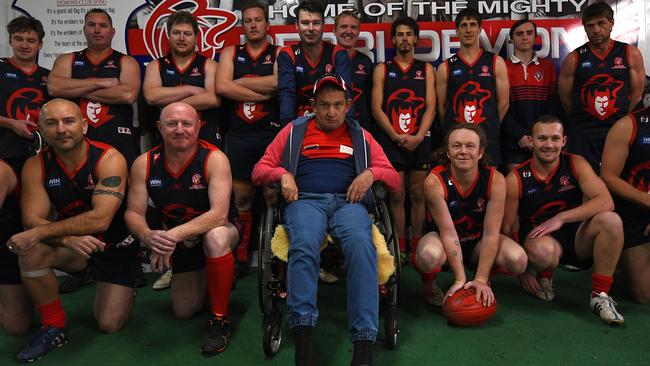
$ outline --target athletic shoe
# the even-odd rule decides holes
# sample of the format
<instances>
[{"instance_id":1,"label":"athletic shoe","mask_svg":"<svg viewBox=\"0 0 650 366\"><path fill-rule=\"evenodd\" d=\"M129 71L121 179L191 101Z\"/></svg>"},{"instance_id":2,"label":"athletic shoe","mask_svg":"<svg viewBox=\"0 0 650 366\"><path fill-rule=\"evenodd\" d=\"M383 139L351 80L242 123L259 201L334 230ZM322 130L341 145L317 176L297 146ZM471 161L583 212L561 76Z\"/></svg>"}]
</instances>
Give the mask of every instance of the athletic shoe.
<instances>
[{"instance_id":1,"label":"athletic shoe","mask_svg":"<svg viewBox=\"0 0 650 366\"><path fill-rule=\"evenodd\" d=\"M42 357L53 348L62 346L67 343L67 340L63 329L50 326L41 328L37 334L32 339L29 344L20 351L17 356L17 360L21 363L32 362Z\"/></svg>"},{"instance_id":2,"label":"athletic shoe","mask_svg":"<svg viewBox=\"0 0 650 366\"><path fill-rule=\"evenodd\" d=\"M93 283L94 281L91 277L88 270L83 271L78 273L70 274L64 277L59 287L59 293L64 294L73 292L85 285Z\"/></svg>"},{"instance_id":3,"label":"athletic shoe","mask_svg":"<svg viewBox=\"0 0 650 366\"><path fill-rule=\"evenodd\" d=\"M335 274L329 272L322 268L320 268L319 271L319 280L324 283L331 284L336 282L340 280L339 279Z\"/></svg>"},{"instance_id":4,"label":"athletic shoe","mask_svg":"<svg viewBox=\"0 0 650 366\"><path fill-rule=\"evenodd\" d=\"M615 307L617 304L609 295L604 292L600 292L597 296L592 297L590 301L590 307L593 312L601 317L602 320L609 324L621 325L624 323L624 319L622 315L618 313ZM591 293L594 295L596 293Z\"/></svg>"},{"instance_id":5,"label":"athletic shoe","mask_svg":"<svg viewBox=\"0 0 650 366\"><path fill-rule=\"evenodd\" d=\"M202 345L202 354L208 356L214 355L224 351L227 349L232 331L232 327L230 321L224 316L218 316L214 314L211 314L209 320L208 333Z\"/></svg>"},{"instance_id":6,"label":"athletic shoe","mask_svg":"<svg viewBox=\"0 0 650 366\"><path fill-rule=\"evenodd\" d=\"M440 288L435 280L429 283L427 282L423 282L423 286L425 295L425 302L430 305L435 306L443 306L444 294Z\"/></svg>"},{"instance_id":7,"label":"athletic shoe","mask_svg":"<svg viewBox=\"0 0 650 366\"><path fill-rule=\"evenodd\" d=\"M169 288L171 285L172 274L172 270L170 269L165 272L153 283L152 288L154 290L161 290Z\"/></svg>"},{"instance_id":8,"label":"athletic shoe","mask_svg":"<svg viewBox=\"0 0 650 366\"><path fill-rule=\"evenodd\" d=\"M539 290L535 292L535 296L544 301L550 302L554 300L555 296L555 292L552 285L552 279L540 277L538 280L539 286Z\"/></svg>"}]
</instances>

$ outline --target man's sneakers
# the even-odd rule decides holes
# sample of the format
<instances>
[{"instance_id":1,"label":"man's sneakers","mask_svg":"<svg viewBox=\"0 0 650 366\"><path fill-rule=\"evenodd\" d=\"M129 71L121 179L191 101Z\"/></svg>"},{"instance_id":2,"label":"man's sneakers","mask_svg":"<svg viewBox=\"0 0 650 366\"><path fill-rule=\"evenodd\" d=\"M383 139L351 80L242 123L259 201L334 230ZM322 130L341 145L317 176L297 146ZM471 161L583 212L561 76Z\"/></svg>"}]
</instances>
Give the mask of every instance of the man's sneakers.
<instances>
[{"instance_id":1,"label":"man's sneakers","mask_svg":"<svg viewBox=\"0 0 650 366\"><path fill-rule=\"evenodd\" d=\"M599 315L602 320L608 324L622 325L624 323L624 319L622 315L618 313L615 307L617 304L609 295L604 292L600 292L599 294L592 293L593 296L590 301L590 308L595 314Z\"/></svg>"},{"instance_id":2,"label":"man's sneakers","mask_svg":"<svg viewBox=\"0 0 650 366\"><path fill-rule=\"evenodd\" d=\"M172 271L173 270L169 269L165 272L153 283L152 288L154 290L161 290L169 288L171 285L172 275Z\"/></svg>"},{"instance_id":3,"label":"man's sneakers","mask_svg":"<svg viewBox=\"0 0 650 366\"><path fill-rule=\"evenodd\" d=\"M426 303L432 306L443 306L444 294L440 288L437 283L438 282L434 280L430 282L422 282L424 290L425 298Z\"/></svg>"},{"instance_id":4,"label":"man's sneakers","mask_svg":"<svg viewBox=\"0 0 650 366\"><path fill-rule=\"evenodd\" d=\"M17 358L18 362L23 363L28 362L32 362L42 357L53 348L62 346L67 343L66 336L63 329L50 326L42 327L26 347L25 347L18 353Z\"/></svg>"},{"instance_id":5,"label":"man's sneakers","mask_svg":"<svg viewBox=\"0 0 650 366\"><path fill-rule=\"evenodd\" d=\"M210 356L220 353L226 350L228 346L232 331L232 327L230 321L224 316L218 316L214 314L211 314L209 320L208 333L204 340L201 350L203 355Z\"/></svg>"},{"instance_id":6,"label":"man's sneakers","mask_svg":"<svg viewBox=\"0 0 650 366\"><path fill-rule=\"evenodd\" d=\"M319 280L324 283L329 284L335 283L339 281L339 277L332 273L320 267L319 272Z\"/></svg>"},{"instance_id":7,"label":"man's sneakers","mask_svg":"<svg viewBox=\"0 0 650 366\"><path fill-rule=\"evenodd\" d=\"M62 281L59 287L59 294L65 294L73 292L85 285L93 283L94 281L90 275L88 269L77 273L73 273L63 277Z\"/></svg>"},{"instance_id":8,"label":"man's sneakers","mask_svg":"<svg viewBox=\"0 0 650 366\"><path fill-rule=\"evenodd\" d=\"M520 283L526 292L544 301L549 302L554 300L555 296L555 292L552 285L552 278L541 277L537 275L530 270L526 270L526 271L519 275L518 278Z\"/></svg>"}]
</instances>

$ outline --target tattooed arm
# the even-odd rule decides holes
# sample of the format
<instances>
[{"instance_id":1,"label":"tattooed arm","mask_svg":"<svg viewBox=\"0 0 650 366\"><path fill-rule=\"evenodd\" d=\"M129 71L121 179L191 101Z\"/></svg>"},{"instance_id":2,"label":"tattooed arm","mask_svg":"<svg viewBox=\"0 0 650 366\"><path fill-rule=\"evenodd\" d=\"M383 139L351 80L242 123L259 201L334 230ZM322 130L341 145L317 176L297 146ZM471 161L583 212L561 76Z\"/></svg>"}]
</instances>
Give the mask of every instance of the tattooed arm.
<instances>
[{"instance_id":1,"label":"tattooed arm","mask_svg":"<svg viewBox=\"0 0 650 366\"><path fill-rule=\"evenodd\" d=\"M49 208L49 201L42 186L42 178L40 174L40 166L37 157L31 159L31 164L27 166L29 170L24 172L25 185L39 186L40 196L23 195L22 203L28 207L35 206L30 202L36 199L45 199L47 208L43 206L38 217L26 217L30 214L25 215L26 227L31 229L15 235L10 239L20 251L26 251L32 248L36 243L46 241L56 245L66 246L66 239L73 239L73 237L90 235L107 230L115 214L122 203L126 186L127 166L124 158L116 149L110 149L99 162L96 171L99 179L92 197L92 209L77 215L60 221L50 222L46 219Z\"/></svg>"}]
</instances>

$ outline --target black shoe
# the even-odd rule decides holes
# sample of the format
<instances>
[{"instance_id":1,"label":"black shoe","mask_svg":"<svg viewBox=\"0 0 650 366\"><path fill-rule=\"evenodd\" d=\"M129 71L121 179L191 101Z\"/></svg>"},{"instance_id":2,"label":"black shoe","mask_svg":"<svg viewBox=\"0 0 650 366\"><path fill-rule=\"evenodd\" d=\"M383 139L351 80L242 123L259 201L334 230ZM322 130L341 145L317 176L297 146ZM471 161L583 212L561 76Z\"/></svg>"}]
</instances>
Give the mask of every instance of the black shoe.
<instances>
[{"instance_id":1,"label":"black shoe","mask_svg":"<svg viewBox=\"0 0 650 366\"><path fill-rule=\"evenodd\" d=\"M209 320L208 333L204 340L201 350L203 355L208 356L215 355L224 351L227 349L232 331L232 327L230 321L224 316L218 316L214 314L211 314Z\"/></svg>"},{"instance_id":2,"label":"black shoe","mask_svg":"<svg viewBox=\"0 0 650 366\"><path fill-rule=\"evenodd\" d=\"M360 341L355 341L353 344L353 358L351 364L353 366L373 366L373 342L368 340L362 340Z\"/></svg>"},{"instance_id":3,"label":"black shoe","mask_svg":"<svg viewBox=\"0 0 650 366\"><path fill-rule=\"evenodd\" d=\"M297 326L292 329L292 333L295 347L294 361L296 366L314 366L316 363L313 334L314 334L314 327L302 325L301 326Z\"/></svg>"},{"instance_id":4,"label":"black shoe","mask_svg":"<svg viewBox=\"0 0 650 366\"><path fill-rule=\"evenodd\" d=\"M85 285L93 283L95 281L91 278L88 269L80 272L67 275L63 278L61 283L59 287L59 293L64 294L73 292L77 290L81 287Z\"/></svg>"},{"instance_id":5,"label":"black shoe","mask_svg":"<svg viewBox=\"0 0 650 366\"><path fill-rule=\"evenodd\" d=\"M136 276L136 283L135 281L136 288L141 288L145 286L146 284L146 280L142 266L141 265Z\"/></svg>"}]
</instances>

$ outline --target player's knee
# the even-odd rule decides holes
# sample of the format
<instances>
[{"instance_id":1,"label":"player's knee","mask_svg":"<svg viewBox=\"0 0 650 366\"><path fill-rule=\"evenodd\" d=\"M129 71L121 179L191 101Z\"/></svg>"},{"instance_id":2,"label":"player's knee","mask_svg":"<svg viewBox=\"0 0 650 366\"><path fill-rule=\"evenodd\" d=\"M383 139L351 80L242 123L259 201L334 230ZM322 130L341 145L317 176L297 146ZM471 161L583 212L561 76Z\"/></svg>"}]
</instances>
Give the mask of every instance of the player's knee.
<instances>
[{"instance_id":1,"label":"player's knee","mask_svg":"<svg viewBox=\"0 0 650 366\"><path fill-rule=\"evenodd\" d=\"M235 195L235 204L237 208L241 209L242 207L246 207L250 205L252 200L253 200L253 195L248 192L247 192L241 191L243 192L237 192Z\"/></svg>"},{"instance_id":2,"label":"player's knee","mask_svg":"<svg viewBox=\"0 0 650 366\"><path fill-rule=\"evenodd\" d=\"M173 314L176 319L181 320L187 320L191 318L200 310L199 306L192 304L185 304L181 306L177 305L173 305Z\"/></svg>"},{"instance_id":3,"label":"player's knee","mask_svg":"<svg viewBox=\"0 0 650 366\"><path fill-rule=\"evenodd\" d=\"M44 268L49 267L49 263L48 256L46 256L44 251L40 247L40 245L36 245L30 250L18 254L19 260L20 265L22 270L40 269Z\"/></svg>"},{"instance_id":4,"label":"player's knee","mask_svg":"<svg viewBox=\"0 0 650 366\"><path fill-rule=\"evenodd\" d=\"M409 193L410 201L414 204L423 204L424 202L424 193L422 189L422 186L418 187L410 188Z\"/></svg>"},{"instance_id":5,"label":"player's knee","mask_svg":"<svg viewBox=\"0 0 650 366\"><path fill-rule=\"evenodd\" d=\"M223 255L227 254L230 249L232 245L234 240L228 231L221 228L216 228L207 232L204 236L204 240L206 247L210 253L215 253Z\"/></svg>"},{"instance_id":6,"label":"player's knee","mask_svg":"<svg viewBox=\"0 0 650 366\"><path fill-rule=\"evenodd\" d=\"M506 264L508 271L514 275L519 275L525 271L528 263L528 257L525 251L523 249L519 250L512 250L506 258L507 262Z\"/></svg>"},{"instance_id":7,"label":"player's knee","mask_svg":"<svg viewBox=\"0 0 650 366\"><path fill-rule=\"evenodd\" d=\"M401 191L397 191L399 192L391 192L389 199L389 203L393 206L403 206L405 198L405 192Z\"/></svg>"},{"instance_id":8,"label":"player's knee","mask_svg":"<svg viewBox=\"0 0 650 366\"><path fill-rule=\"evenodd\" d=\"M118 332L123 326L126 319L120 319L116 317L110 317L106 316L104 317L100 317L97 321L97 325L100 330L108 334L112 334Z\"/></svg>"},{"instance_id":9,"label":"player's knee","mask_svg":"<svg viewBox=\"0 0 650 366\"><path fill-rule=\"evenodd\" d=\"M597 214L593 219L595 224L603 231L611 235L623 238L623 226L622 221L619 215L614 212L610 211L605 211Z\"/></svg>"},{"instance_id":10,"label":"player's knee","mask_svg":"<svg viewBox=\"0 0 650 366\"><path fill-rule=\"evenodd\" d=\"M419 250L416 256L416 264L419 270L423 272L428 272L434 269L440 263L442 258L444 254L444 251L442 247L432 245L428 245Z\"/></svg>"},{"instance_id":11,"label":"player's knee","mask_svg":"<svg viewBox=\"0 0 650 366\"><path fill-rule=\"evenodd\" d=\"M553 257L555 253L555 249L552 244L546 243L537 243L530 245L526 248L526 253L529 261L533 263L538 264L548 263L553 261Z\"/></svg>"}]
</instances>

